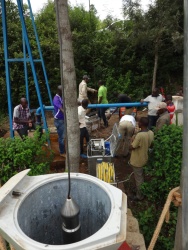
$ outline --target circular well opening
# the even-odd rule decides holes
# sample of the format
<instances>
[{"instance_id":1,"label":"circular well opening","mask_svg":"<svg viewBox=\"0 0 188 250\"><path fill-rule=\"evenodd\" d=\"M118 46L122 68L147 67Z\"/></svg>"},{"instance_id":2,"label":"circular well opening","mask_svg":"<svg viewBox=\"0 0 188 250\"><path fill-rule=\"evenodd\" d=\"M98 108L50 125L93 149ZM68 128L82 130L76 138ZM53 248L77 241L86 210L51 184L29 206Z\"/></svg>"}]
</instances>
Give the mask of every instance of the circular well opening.
<instances>
[{"instance_id":1,"label":"circular well opening","mask_svg":"<svg viewBox=\"0 0 188 250\"><path fill-rule=\"evenodd\" d=\"M38 242L50 245L65 245L64 241L62 227L61 209L67 197L68 179L62 179L47 183L37 188L28 195L22 202L18 210L17 219L18 219L18 223L22 231L30 238ZM101 187L94 183L86 180L81 179L71 178L71 196L78 205L80 209L80 215L79 215L81 226L81 240L88 238L101 229L108 219L111 211L111 203L108 195Z\"/></svg>"}]
</instances>

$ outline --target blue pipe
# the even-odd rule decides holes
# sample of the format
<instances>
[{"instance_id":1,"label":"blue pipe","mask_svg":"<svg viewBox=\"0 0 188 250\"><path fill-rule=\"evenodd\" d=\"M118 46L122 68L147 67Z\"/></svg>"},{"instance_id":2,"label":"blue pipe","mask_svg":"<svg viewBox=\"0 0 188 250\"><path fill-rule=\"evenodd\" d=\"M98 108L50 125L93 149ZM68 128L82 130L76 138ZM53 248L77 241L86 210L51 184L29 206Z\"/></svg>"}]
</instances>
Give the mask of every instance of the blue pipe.
<instances>
[{"instance_id":1,"label":"blue pipe","mask_svg":"<svg viewBox=\"0 0 188 250\"><path fill-rule=\"evenodd\" d=\"M9 120L10 128L10 137L13 138L14 136L13 127L12 129L13 121L13 116L12 118L13 111L12 107L11 92L11 85L10 72L8 60L9 56L8 49L8 45L7 28L6 11L6 5L5 0L3 0L1 1L2 15L2 23L3 33L4 51L5 62L6 80L7 93L8 105Z\"/></svg>"},{"instance_id":2,"label":"blue pipe","mask_svg":"<svg viewBox=\"0 0 188 250\"><path fill-rule=\"evenodd\" d=\"M148 103L144 102L145 103L136 102L134 103L119 103L103 104L90 104L89 103L88 108L108 108L112 107L110 108L115 107L143 107L148 105Z\"/></svg>"},{"instance_id":3,"label":"blue pipe","mask_svg":"<svg viewBox=\"0 0 188 250\"><path fill-rule=\"evenodd\" d=\"M103 104L90 104L89 103L88 108L102 108L119 107L143 107L148 106L148 103L146 102L143 103L137 102L133 103L119 103ZM54 106L43 106L43 109L47 111L52 111L54 110ZM36 111L36 115L40 115L41 113L41 107L38 107Z\"/></svg>"}]
</instances>

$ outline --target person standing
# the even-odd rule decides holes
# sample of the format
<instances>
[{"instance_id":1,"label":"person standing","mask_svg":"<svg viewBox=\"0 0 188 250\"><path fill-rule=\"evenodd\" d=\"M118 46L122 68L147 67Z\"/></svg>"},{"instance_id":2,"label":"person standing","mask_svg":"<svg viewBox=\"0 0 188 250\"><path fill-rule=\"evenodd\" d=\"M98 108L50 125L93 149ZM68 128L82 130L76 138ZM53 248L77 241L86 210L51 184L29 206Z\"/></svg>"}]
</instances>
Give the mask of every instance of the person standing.
<instances>
[{"instance_id":1,"label":"person standing","mask_svg":"<svg viewBox=\"0 0 188 250\"><path fill-rule=\"evenodd\" d=\"M90 101L89 101L87 92L91 92L94 93L98 91L96 90L88 87L87 84L89 82L89 78L86 74L85 76L84 74L82 82L79 85L79 94L78 101L80 102L84 99L88 99L88 103L90 103Z\"/></svg>"},{"instance_id":2,"label":"person standing","mask_svg":"<svg viewBox=\"0 0 188 250\"><path fill-rule=\"evenodd\" d=\"M165 99L167 105L167 109L170 115L170 124L172 124L172 120L174 116L175 110L175 106L173 102L172 101L172 95L167 95L166 97L166 101Z\"/></svg>"},{"instance_id":3,"label":"person standing","mask_svg":"<svg viewBox=\"0 0 188 250\"><path fill-rule=\"evenodd\" d=\"M151 129L156 126L156 122L158 118L157 112L156 108L158 104L164 100L164 99L160 93L159 95L159 91L156 87L154 90L153 88L152 94L145 98L146 99L141 99L141 103L146 102L148 102L148 117L149 121L148 128Z\"/></svg>"},{"instance_id":4,"label":"person standing","mask_svg":"<svg viewBox=\"0 0 188 250\"><path fill-rule=\"evenodd\" d=\"M159 130L164 126L162 125L170 125L170 115L167 109L167 104L164 102L160 102L158 105L157 109L156 107L157 113L159 116L159 117L156 123L156 127L155 131L157 132Z\"/></svg>"},{"instance_id":5,"label":"person standing","mask_svg":"<svg viewBox=\"0 0 188 250\"><path fill-rule=\"evenodd\" d=\"M57 88L57 92L53 99L54 111L54 124L57 130L58 137L58 141L59 145L60 156L65 157L66 157L65 153L64 136L64 111L63 107L62 92L62 87L60 84Z\"/></svg>"},{"instance_id":6,"label":"person standing","mask_svg":"<svg viewBox=\"0 0 188 250\"><path fill-rule=\"evenodd\" d=\"M104 85L104 82L101 80L99 80L98 85L99 85L98 96L98 104L108 104L107 95L107 89ZM99 108L98 110L98 114L99 118L103 119L104 125L106 127L108 127L108 122L105 115L105 110L106 112L107 108Z\"/></svg>"},{"instance_id":7,"label":"person standing","mask_svg":"<svg viewBox=\"0 0 188 250\"><path fill-rule=\"evenodd\" d=\"M131 139L134 133L136 125L136 121L134 117L131 115L125 115L120 119L119 124L119 128L118 126L119 132L121 136L120 144L119 144L118 148L123 148L124 152L124 156L127 156L129 152L129 150ZM121 147L123 141L124 141L124 145L125 146Z\"/></svg>"},{"instance_id":8,"label":"person standing","mask_svg":"<svg viewBox=\"0 0 188 250\"><path fill-rule=\"evenodd\" d=\"M119 118L120 120L122 116L125 115L131 115L132 111L133 111L133 107L119 107L121 108L116 107L116 109L112 112L111 116L112 115L119 109ZM131 98L125 94L119 93L121 94L116 94L117 96L117 103L131 103Z\"/></svg>"},{"instance_id":9,"label":"person standing","mask_svg":"<svg viewBox=\"0 0 188 250\"><path fill-rule=\"evenodd\" d=\"M89 141L89 135L88 131L86 127L86 120L85 122L86 110L88 105L88 101L87 99L83 99L80 106L78 106L78 115L80 131L80 156L83 158L87 158L87 155L84 154L84 138L86 139L87 145Z\"/></svg>"},{"instance_id":10,"label":"person standing","mask_svg":"<svg viewBox=\"0 0 188 250\"><path fill-rule=\"evenodd\" d=\"M18 133L23 140L25 136L28 136L28 130L34 128L35 130L34 124L31 118L31 115L30 110L28 107L28 102L26 98L21 98L20 102L21 103L14 108L13 117L13 130L18 132Z\"/></svg>"},{"instance_id":11,"label":"person standing","mask_svg":"<svg viewBox=\"0 0 188 250\"><path fill-rule=\"evenodd\" d=\"M148 160L148 151L154 139L154 133L150 130L148 130L148 125L149 121L147 117L141 117L138 123L140 130L141 131L137 133L130 147L131 152L130 163L134 173L134 176L136 184L136 195L132 197L133 200L138 201L143 199L144 197L140 189L141 185L144 181L143 170L143 168L146 164Z\"/></svg>"}]
</instances>

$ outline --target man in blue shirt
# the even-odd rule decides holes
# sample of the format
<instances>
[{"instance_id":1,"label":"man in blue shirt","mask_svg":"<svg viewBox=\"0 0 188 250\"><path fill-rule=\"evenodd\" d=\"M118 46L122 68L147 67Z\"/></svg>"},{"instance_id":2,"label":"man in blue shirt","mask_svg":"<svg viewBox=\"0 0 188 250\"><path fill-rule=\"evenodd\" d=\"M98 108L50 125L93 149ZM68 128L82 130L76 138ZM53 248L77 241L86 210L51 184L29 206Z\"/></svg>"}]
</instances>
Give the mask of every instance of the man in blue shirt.
<instances>
[{"instance_id":1,"label":"man in blue shirt","mask_svg":"<svg viewBox=\"0 0 188 250\"><path fill-rule=\"evenodd\" d=\"M62 92L62 87L60 84L57 89L57 92L53 100L54 110L54 124L57 129L58 136L59 148L60 152L60 156L65 157L66 157L65 153L64 136L64 111L63 107Z\"/></svg>"}]
</instances>

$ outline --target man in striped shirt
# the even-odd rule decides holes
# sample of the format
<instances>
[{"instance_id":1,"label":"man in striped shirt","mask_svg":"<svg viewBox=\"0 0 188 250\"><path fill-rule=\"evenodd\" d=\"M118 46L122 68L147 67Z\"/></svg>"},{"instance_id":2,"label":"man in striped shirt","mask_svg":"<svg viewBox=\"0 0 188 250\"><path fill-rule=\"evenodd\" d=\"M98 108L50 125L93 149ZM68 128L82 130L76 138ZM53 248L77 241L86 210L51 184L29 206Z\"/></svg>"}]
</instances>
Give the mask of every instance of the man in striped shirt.
<instances>
[{"instance_id":1,"label":"man in striped shirt","mask_svg":"<svg viewBox=\"0 0 188 250\"><path fill-rule=\"evenodd\" d=\"M24 138L24 136L28 136L28 130L35 127L34 126L33 121L32 122L30 111L28 107L28 102L26 98L21 98L20 102L21 103L14 108L13 117L13 130L18 132L18 133L23 140Z\"/></svg>"}]
</instances>

